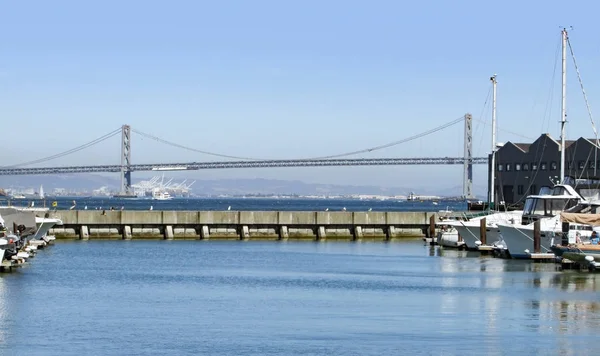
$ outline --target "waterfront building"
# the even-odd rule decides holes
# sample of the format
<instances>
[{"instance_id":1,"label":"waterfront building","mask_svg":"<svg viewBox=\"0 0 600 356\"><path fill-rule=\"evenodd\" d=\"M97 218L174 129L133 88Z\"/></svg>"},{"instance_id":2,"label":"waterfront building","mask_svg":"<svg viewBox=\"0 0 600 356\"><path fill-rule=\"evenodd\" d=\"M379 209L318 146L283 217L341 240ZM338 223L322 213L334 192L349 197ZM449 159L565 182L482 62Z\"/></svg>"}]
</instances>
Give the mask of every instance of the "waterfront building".
<instances>
[{"instance_id":1,"label":"waterfront building","mask_svg":"<svg viewBox=\"0 0 600 356\"><path fill-rule=\"evenodd\" d=\"M556 140L546 133L542 135L532 143L517 143L507 142L496 150L495 189L495 201L513 205L523 205L526 195L537 194L542 187L551 187L560 180L560 142ZM566 140L565 163L565 176L581 180L594 180L600 176L600 149L595 139L587 139L582 137L576 140ZM585 187L587 196L596 195L597 187L593 185Z\"/></svg>"}]
</instances>

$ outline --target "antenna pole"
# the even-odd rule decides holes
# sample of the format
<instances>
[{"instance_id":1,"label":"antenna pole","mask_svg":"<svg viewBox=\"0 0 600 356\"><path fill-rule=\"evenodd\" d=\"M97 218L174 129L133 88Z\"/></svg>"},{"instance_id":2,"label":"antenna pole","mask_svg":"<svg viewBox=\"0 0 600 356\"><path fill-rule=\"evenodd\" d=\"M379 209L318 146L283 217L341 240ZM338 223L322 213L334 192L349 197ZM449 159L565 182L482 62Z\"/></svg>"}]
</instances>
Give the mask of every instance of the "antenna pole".
<instances>
[{"instance_id":1,"label":"antenna pole","mask_svg":"<svg viewBox=\"0 0 600 356\"><path fill-rule=\"evenodd\" d=\"M560 177L562 183L565 177L565 136L566 114L566 67L567 45L567 40L568 36L566 28L563 28L562 33L562 91L561 114L561 150Z\"/></svg>"},{"instance_id":2,"label":"antenna pole","mask_svg":"<svg viewBox=\"0 0 600 356\"><path fill-rule=\"evenodd\" d=\"M490 202L489 206L492 210L494 208L495 198L495 164L496 142L496 96L497 92L496 85L497 87L496 73L490 79L493 85L493 91L492 114L492 146L491 157L490 180L491 181L490 188Z\"/></svg>"}]
</instances>

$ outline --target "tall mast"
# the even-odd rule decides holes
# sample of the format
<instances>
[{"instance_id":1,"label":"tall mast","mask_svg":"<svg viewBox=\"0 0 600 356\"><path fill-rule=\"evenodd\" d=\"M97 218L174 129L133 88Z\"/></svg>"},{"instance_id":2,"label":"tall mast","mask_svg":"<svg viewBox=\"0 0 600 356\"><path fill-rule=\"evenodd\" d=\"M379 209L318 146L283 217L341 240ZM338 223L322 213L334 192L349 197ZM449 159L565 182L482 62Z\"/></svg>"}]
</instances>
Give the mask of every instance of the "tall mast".
<instances>
[{"instance_id":1,"label":"tall mast","mask_svg":"<svg viewBox=\"0 0 600 356\"><path fill-rule=\"evenodd\" d=\"M491 160L490 183L490 208L494 207L495 197L495 163L496 141L496 88L497 84L496 75L495 73L490 79L493 85L493 91L492 114L492 145Z\"/></svg>"},{"instance_id":2,"label":"tall mast","mask_svg":"<svg viewBox=\"0 0 600 356\"><path fill-rule=\"evenodd\" d=\"M562 33L562 92L561 115L561 148L560 177L562 183L565 177L565 136L566 114L566 72L567 40L568 37L566 28L563 28Z\"/></svg>"}]
</instances>

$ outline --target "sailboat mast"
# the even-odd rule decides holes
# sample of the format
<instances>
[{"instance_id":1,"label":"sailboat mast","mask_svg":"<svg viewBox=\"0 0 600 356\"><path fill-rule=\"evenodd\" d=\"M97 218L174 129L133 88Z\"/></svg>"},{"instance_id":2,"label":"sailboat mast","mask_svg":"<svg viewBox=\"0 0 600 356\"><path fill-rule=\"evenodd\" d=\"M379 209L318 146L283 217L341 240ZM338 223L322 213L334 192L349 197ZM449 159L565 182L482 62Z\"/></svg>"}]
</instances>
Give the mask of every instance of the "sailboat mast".
<instances>
[{"instance_id":1,"label":"sailboat mast","mask_svg":"<svg viewBox=\"0 0 600 356\"><path fill-rule=\"evenodd\" d=\"M566 73L567 41L567 32L566 28L563 28L562 33L562 91L561 114L561 150L560 177L562 183L565 177L565 136L566 114Z\"/></svg>"},{"instance_id":2,"label":"sailboat mast","mask_svg":"<svg viewBox=\"0 0 600 356\"><path fill-rule=\"evenodd\" d=\"M495 197L495 164L496 140L496 100L497 86L496 73L489 79L492 81L493 87L492 115L492 143L490 177L490 208L494 207Z\"/></svg>"}]
</instances>

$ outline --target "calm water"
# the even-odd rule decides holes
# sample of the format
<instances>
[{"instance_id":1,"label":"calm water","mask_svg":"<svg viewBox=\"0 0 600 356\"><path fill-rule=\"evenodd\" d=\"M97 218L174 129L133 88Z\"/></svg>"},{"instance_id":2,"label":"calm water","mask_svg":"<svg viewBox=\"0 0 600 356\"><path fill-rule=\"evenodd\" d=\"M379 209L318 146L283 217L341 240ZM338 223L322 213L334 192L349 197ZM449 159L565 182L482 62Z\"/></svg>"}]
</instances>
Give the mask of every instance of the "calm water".
<instances>
[{"instance_id":1,"label":"calm water","mask_svg":"<svg viewBox=\"0 0 600 356\"><path fill-rule=\"evenodd\" d=\"M29 355L398 355L515 355L579 355L596 354L600 328L600 275L576 272L557 272L553 264L536 264L470 256L463 252L441 250L424 245L419 241L389 243L213 241L83 241L59 243L39 253L29 265L11 274L0 275L0 354Z\"/></svg>"},{"instance_id":2,"label":"calm water","mask_svg":"<svg viewBox=\"0 0 600 356\"><path fill-rule=\"evenodd\" d=\"M341 211L344 207L348 211L366 211L370 209L374 211L431 211L446 210L461 211L466 210L467 206L465 202L449 201L441 201L436 205L430 201L418 202L420 201L376 200L321 199L294 199L240 198L196 198L192 199L180 198L164 201L148 199L89 198L51 198L44 200L13 199L9 202L15 206L28 206L31 202L40 207L44 206L50 207L55 200L57 209L69 209L75 200L75 209L111 209L109 208L132 210L147 210L151 207L155 210L227 210L230 206L232 210L257 211L272 210L295 211L311 211L328 209L332 211ZM0 205L7 205L6 200L0 200Z\"/></svg>"}]
</instances>

